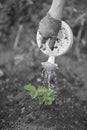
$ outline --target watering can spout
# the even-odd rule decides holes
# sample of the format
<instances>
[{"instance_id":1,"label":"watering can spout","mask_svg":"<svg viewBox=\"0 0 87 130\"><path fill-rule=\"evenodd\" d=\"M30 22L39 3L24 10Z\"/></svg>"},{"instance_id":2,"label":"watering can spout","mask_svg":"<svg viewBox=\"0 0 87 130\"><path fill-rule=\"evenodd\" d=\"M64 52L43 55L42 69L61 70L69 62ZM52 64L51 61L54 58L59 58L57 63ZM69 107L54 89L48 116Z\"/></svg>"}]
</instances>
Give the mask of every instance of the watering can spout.
<instances>
[{"instance_id":1,"label":"watering can spout","mask_svg":"<svg viewBox=\"0 0 87 130\"><path fill-rule=\"evenodd\" d=\"M58 69L58 66L55 62L55 57L53 56L51 56L49 57L47 62L43 62L41 63L44 69L48 70L49 71L54 71Z\"/></svg>"}]
</instances>

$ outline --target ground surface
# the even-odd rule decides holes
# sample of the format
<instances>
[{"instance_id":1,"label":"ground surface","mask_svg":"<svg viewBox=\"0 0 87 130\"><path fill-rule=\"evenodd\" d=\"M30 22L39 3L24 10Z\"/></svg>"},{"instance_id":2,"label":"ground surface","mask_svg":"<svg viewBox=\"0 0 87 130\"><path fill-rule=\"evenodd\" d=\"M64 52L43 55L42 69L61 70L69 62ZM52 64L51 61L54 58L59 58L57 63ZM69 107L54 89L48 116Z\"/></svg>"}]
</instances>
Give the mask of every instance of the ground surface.
<instances>
[{"instance_id":1,"label":"ground surface","mask_svg":"<svg viewBox=\"0 0 87 130\"><path fill-rule=\"evenodd\" d=\"M22 72L20 77L16 75L0 81L0 85L2 89L0 89L0 111L1 109L0 116L0 129L3 130L12 130L10 129L17 130L44 130L48 129L57 130L68 130L66 129L73 130L86 130L87 128L87 102L85 101L80 101L78 97L76 97L76 85L79 90L82 86L82 82L77 79L73 79L73 86L72 84L72 80L70 79L65 78L59 71L58 74L58 85L59 89L58 96L56 100L56 104L55 102L51 105L53 106L47 106L39 105L37 101L38 100L32 100L29 95L28 92L24 91L23 86L28 83L33 83L37 86L40 85L40 81L41 79L39 71L38 74L36 71L36 75L29 79L29 75L31 75L32 71L28 73L28 69L26 73ZM69 80L71 81L66 81ZM25 78L26 76L26 80Z\"/></svg>"},{"instance_id":2,"label":"ground surface","mask_svg":"<svg viewBox=\"0 0 87 130\"><path fill-rule=\"evenodd\" d=\"M86 44L87 44L85 37L79 37L80 41L78 38L77 32L79 32L78 26L74 25L75 17L79 16L80 14L84 14L85 11L87 6L86 7L87 2L84 0L84 3L80 0L76 2L73 0L66 5L64 19L66 19L72 27L74 33L74 44L72 48L67 54L56 59L56 61L59 65L59 69L57 73L58 88L59 88L57 96L56 101L50 106L39 105L37 101L38 100L32 100L28 93L24 90L23 86L29 83L33 84L33 85L37 86L41 85L41 73L42 69L41 64L42 61L46 61L47 57L42 54L39 50L35 43L36 29L29 23L23 25L23 29L20 37L18 47L14 50L13 51L12 47L15 41L11 39L11 43L6 47L8 48L0 46L0 70L4 73L3 77L0 71L0 130L87 130L87 59L86 57L87 53L84 49L83 44L86 41L85 45ZM32 15L32 20L37 24L40 19L45 13L49 6L49 4L44 3L43 6L42 12L41 12L37 15ZM80 45L79 50L81 51L78 57L75 50L77 41L81 44ZM14 39L14 36L17 31L16 27L13 28L13 33L12 38ZM77 8L77 13L73 15L73 8L75 12ZM87 24L86 23L84 28L87 28ZM46 6L46 9L44 9L44 6ZM87 35L86 31L84 35ZM73 16L71 20L71 15Z\"/></svg>"}]
</instances>

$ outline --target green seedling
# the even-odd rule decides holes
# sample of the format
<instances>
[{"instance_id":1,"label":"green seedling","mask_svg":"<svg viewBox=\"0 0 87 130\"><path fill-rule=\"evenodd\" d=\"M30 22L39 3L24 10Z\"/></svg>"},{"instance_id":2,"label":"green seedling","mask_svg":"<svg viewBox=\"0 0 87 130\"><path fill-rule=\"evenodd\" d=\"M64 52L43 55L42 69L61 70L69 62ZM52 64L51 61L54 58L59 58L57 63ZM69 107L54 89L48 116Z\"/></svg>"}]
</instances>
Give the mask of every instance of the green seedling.
<instances>
[{"instance_id":1,"label":"green seedling","mask_svg":"<svg viewBox=\"0 0 87 130\"><path fill-rule=\"evenodd\" d=\"M29 90L29 93L32 99L33 99L37 98L39 102L39 104L50 105L51 105L54 100L55 100L54 95L54 91L52 90L50 90L43 86L39 86L36 90L36 87L29 84L29 85L24 86L24 90L25 88L28 92Z\"/></svg>"}]
</instances>

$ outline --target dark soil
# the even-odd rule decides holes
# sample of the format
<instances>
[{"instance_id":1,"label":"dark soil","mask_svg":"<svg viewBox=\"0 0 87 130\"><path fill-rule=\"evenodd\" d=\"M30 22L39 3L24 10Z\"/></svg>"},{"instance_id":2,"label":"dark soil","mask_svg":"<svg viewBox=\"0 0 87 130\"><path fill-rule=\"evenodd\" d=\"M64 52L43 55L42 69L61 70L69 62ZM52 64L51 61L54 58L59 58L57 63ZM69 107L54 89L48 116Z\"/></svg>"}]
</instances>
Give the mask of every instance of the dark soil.
<instances>
[{"instance_id":1,"label":"dark soil","mask_svg":"<svg viewBox=\"0 0 87 130\"><path fill-rule=\"evenodd\" d=\"M73 79L73 85L72 86L72 81L71 79L69 79L73 77L67 78L60 72L56 73L58 74L58 88L59 88L57 97L55 102L50 106L38 105L40 104L36 101L38 100L32 100L28 92L25 91L23 87L26 84L31 83L37 86L41 84L41 77L40 72L36 72L36 75L33 70L30 71L28 70L24 72L21 72L21 74L10 77L3 79L0 80L0 129L3 130L50 130L86 130L87 128L87 102L85 101L80 101L78 97L76 97L76 86L79 86L79 90L82 85L82 82L80 81L78 82L77 78ZM31 79L29 79L29 76L33 73L34 73ZM38 67L37 70L39 70Z\"/></svg>"}]
</instances>

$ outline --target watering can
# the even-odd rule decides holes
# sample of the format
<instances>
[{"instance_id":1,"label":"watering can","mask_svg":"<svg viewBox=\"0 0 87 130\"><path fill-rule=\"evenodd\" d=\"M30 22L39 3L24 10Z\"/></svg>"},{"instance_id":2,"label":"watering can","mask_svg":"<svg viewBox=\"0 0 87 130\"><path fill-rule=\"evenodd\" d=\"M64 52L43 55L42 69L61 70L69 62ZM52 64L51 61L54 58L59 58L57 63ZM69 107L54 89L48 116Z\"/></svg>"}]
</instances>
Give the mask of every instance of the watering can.
<instances>
[{"instance_id":1,"label":"watering can","mask_svg":"<svg viewBox=\"0 0 87 130\"><path fill-rule=\"evenodd\" d=\"M49 56L47 57L49 57L47 61L42 63L42 66L47 69L54 70L54 69L58 69L58 64L55 63L55 58L58 56L65 54L71 47L73 43L73 34L71 29L67 23L63 21L62 20L61 28L59 32L58 33L56 42L55 40L54 49L52 49L49 47L50 41L50 39L47 40L45 44L43 44L41 43L42 39L42 37L40 33L39 34L39 30L38 29L36 38L38 46L43 53L47 55ZM42 48L40 47L43 46Z\"/></svg>"}]
</instances>

